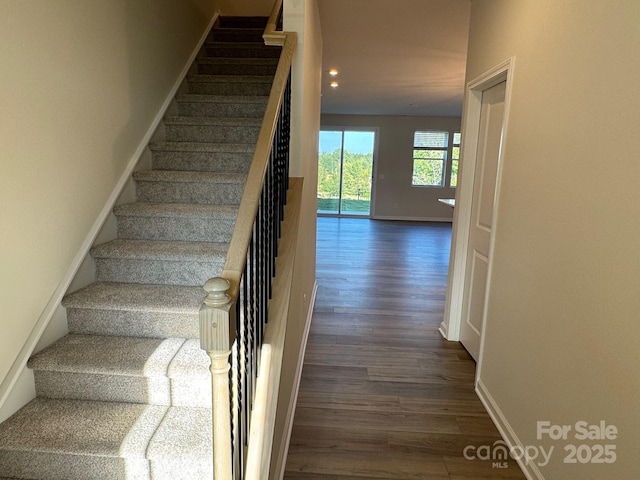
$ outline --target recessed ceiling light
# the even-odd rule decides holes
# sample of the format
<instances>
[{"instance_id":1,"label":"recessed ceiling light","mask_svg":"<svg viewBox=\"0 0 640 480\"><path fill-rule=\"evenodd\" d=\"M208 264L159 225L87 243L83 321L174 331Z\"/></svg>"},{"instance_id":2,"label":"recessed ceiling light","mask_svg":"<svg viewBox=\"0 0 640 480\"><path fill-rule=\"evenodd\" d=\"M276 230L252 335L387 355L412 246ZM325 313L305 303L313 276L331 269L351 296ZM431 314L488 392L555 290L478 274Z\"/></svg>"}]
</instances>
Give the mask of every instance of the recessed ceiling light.
<instances>
[{"instance_id":1,"label":"recessed ceiling light","mask_svg":"<svg viewBox=\"0 0 640 480\"><path fill-rule=\"evenodd\" d=\"M337 88L339 86L338 82L334 82L336 81L332 82L331 82L330 86L333 88Z\"/></svg>"},{"instance_id":2,"label":"recessed ceiling light","mask_svg":"<svg viewBox=\"0 0 640 480\"><path fill-rule=\"evenodd\" d=\"M329 70L329 75L333 76L337 76L338 75L338 71L336 69L333 69Z\"/></svg>"}]
</instances>

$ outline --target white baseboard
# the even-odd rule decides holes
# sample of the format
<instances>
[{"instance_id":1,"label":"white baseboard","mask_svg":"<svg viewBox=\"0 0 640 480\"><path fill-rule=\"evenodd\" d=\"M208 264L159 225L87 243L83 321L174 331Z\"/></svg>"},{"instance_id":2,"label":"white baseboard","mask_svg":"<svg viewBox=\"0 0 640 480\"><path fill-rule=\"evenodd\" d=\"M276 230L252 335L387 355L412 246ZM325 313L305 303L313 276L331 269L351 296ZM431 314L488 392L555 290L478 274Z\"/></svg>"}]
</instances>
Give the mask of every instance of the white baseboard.
<instances>
[{"instance_id":1,"label":"white baseboard","mask_svg":"<svg viewBox=\"0 0 640 480\"><path fill-rule=\"evenodd\" d=\"M107 221L117 201L154 134L206 39L209 32L218 18L220 13L215 13L163 103L146 133L140 142L104 206L80 247L77 253L45 307L34 326L29 336L0 385L0 419L7 418L29 401L34 398L35 393L29 395L19 392L12 397L12 401L6 402L14 387L18 385L22 391L28 391L29 387L24 379L34 377L24 376L27 362L60 304L70 285L102 228L103 224Z\"/></svg>"},{"instance_id":2,"label":"white baseboard","mask_svg":"<svg viewBox=\"0 0 640 480\"><path fill-rule=\"evenodd\" d=\"M376 216L370 217L375 220L387 220L404 221L427 222L433 222L452 223L454 218L432 217L416 217L394 216Z\"/></svg>"},{"instance_id":3,"label":"white baseboard","mask_svg":"<svg viewBox=\"0 0 640 480\"><path fill-rule=\"evenodd\" d=\"M448 335L448 324L446 324L443 320L440 325L438 330L441 335L444 339L449 340Z\"/></svg>"},{"instance_id":4,"label":"white baseboard","mask_svg":"<svg viewBox=\"0 0 640 480\"><path fill-rule=\"evenodd\" d=\"M300 350L290 399L289 406L285 420L285 435L281 444L277 459L277 463L274 469L275 474L274 479L282 480L284 476L293 424L299 389L308 336L310 331L311 321L315 303L318 285L314 281L314 285L310 301Z\"/></svg>"},{"instance_id":5,"label":"white baseboard","mask_svg":"<svg viewBox=\"0 0 640 480\"><path fill-rule=\"evenodd\" d=\"M478 379L476 385L476 392L500 434L509 449L516 448L519 450L525 447L511 426L492 396L487 389L481 379ZM528 480L545 480L541 472L533 462L525 462L523 458L518 458L517 463Z\"/></svg>"}]
</instances>

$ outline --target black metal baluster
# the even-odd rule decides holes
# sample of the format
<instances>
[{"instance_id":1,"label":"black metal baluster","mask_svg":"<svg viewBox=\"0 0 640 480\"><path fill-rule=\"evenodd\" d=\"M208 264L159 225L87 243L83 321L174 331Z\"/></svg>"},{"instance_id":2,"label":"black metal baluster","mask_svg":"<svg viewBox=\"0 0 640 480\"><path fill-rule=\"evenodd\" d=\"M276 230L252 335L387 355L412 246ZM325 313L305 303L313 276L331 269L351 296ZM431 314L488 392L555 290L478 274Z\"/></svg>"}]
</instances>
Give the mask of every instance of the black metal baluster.
<instances>
[{"instance_id":1,"label":"black metal baluster","mask_svg":"<svg viewBox=\"0 0 640 480\"><path fill-rule=\"evenodd\" d=\"M236 365L236 357L232 352L229 372L228 373L230 390L229 388L230 404L230 409L231 429L230 433L231 437L232 470L236 464L235 460L238 452L236 445L236 441L237 439L235 434L236 428L236 424L234 421L234 413L237 409L236 400L234 394L234 386L235 384L234 373ZM234 473L234 478L239 478L235 472ZM235 345L231 350L235 350Z\"/></svg>"},{"instance_id":2,"label":"black metal baluster","mask_svg":"<svg viewBox=\"0 0 640 480\"><path fill-rule=\"evenodd\" d=\"M239 442L238 440L239 472L240 478L243 478L245 454L244 447L247 441L248 430L244 416L247 406L245 400L246 378L246 374L244 362L243 341L244 333L244 321L237 315L237 337L236 342L238 370L237 374L238 386L238 402Z\"/></svg>"},{"instance_id":3,"label":"black metal baluster","mask_svg":"<svg viewBox=\"0 0 640 480\"><path fill-rule=\"evenodd\" d=\"M272 298L272 279L274 274L275 262L275 253L274 244L275 240L273 232L275 223L274 206L274 160L273 155L270 156L267 175L267 201L268 209L267 213L268 217L268 222L266 234L268 238L267 264L268 266L268 282L267 286L268 292L268 299Z\"/></svg>"},{"instance_id":4,"label":"black metal baluster","mask_svg":"<svg viewBox=\"0 0 640 480\"><path fill-rule=\"evenodd\" d=\"M244 271L240 281L239 298L235 305L237 337L232 358L232 368L230 372L232 418L237 418L237 425L232 425L232 446L235 469L234 478L238 480L243 479L250 428L251 411L254 404L257 381L257 374L260 367L260 354L264 336L265 327L268 321L268 306L272 293L278 250L278 240L281 236L289 179L289 153L291 76L290 71L288 78L274 136L250 243L248 248ZM237 389L234 395L234 383Z\"/></svg>"}]
</instances>

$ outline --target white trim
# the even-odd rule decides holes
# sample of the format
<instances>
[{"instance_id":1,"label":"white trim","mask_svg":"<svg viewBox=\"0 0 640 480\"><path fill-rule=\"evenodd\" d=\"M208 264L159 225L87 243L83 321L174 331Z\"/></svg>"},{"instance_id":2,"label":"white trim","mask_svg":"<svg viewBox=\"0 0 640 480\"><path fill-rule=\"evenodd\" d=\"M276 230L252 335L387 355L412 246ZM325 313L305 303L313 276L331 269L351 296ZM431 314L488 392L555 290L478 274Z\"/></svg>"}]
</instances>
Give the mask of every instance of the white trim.
<instances>
[{"instance_id":1,"label":"white trim","mask_svg":"<svg viewBox=\"0 0 640 480\"><path fill-rule=\"evenodd\" d=\"M482 92L501 82L506 80L505 104L502 136L499 154L493 215L494 219L498 219L499 195L502 173L504 147L506 140L515 62L515 56L511 58L467 83L462 121L462 147L460 157L459 178L456 194L456 206L454 210L448 284L444 317L440 329L441 333L445 332L448 340L459 341L464 294L469 231L471 222L471 211L473 192L473 182L482 97ZM492 263L490 260L487 275L487 299L491 283ZM481 335L478 375L481 367L482 355L484 342ZM493 258L494 234L490 239L489 257Z\"/></svg>"},{"instance_id":2,"label":"white trim","mask_svg":"<svg viewBox=\"0 0 640 480\"><path fill-rule=\"evenodd\" d=\"M130 179L133 172L169 107L215 22L220 15L216 11L173 86L127 165L104 206L80 247L69 267L39 317L26 341L0 385L0 412L17 381L26 367L27 362L38 342L67 291L69 286L92 246L102 227L109 217L117 200Z\"/></svg>"},{"instance_id":3,"label":"white trim","mask_svg":"<svg viewBox=\"0 0 640 480\"><path fill-rule=\"evenodd\" d=\"M438 329L438 331L444 339L448 339L448 328L447 324L443 321L440 325Z\"/></svg>"},{"instance_id":4,"label":"white trim","mask_svg":"<svg viewBox=\"0 0 640 480\"><path fill-rule=\"evenodd\" d=\"M500 434L502 438L510 449L515 447L520 448L524 447L523 443L518 437L492 396L482 381L479 379L476 384L476 392L486 410ZM525 462L522 458L515 459L528 480L544 480L544 477L534 462Z\"/></svg>"},{"instance_id":5,"label":"white trim","mask_svg":"<svg viewBox=\"0 0 640 480\"><path fill-rule=\"evenodd\" d=\"M284 429L286 433L281 444L274 470L275 474L274 478L280 480L284 477L294 418L297 402L303 366L307 343L316 297L318 286L315 281L310 301L298 359L288 410L285 420Z\"/></svg>"}]
</instances>

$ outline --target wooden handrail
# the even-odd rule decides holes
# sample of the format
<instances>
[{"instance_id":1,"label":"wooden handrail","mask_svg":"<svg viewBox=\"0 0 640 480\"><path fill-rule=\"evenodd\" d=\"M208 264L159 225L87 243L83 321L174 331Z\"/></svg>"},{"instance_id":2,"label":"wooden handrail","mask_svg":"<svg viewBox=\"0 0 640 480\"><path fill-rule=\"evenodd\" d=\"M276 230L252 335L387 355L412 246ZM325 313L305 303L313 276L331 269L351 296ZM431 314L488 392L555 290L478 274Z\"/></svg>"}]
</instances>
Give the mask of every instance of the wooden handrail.
<instances>
[{"instance_id":1,"label":"wooden handrail","mask_svg":"<svg viewBox=\"0 0 640 480\"><path fill-rule=\"evenodd\" d=\"M283 12L282 8L283 6L283 0L276 0L271 11L263 36L266 45L283 45L287 35L291 35L291 32L278 31L278 24Z\"/></svg>"},{"instance_id":2,"label":"wooden handrail","mask_svg":"<svg viewBox=\"0 0 640 480\"><path fill-rule=\"evenodd\" d=\"M223 271L221 276L230 281L231 287L228 293L234 302L238 299L240 281L246 262L247 254L252 236L254 222L259 206L261 193L264 182L280 109L288 80L297 41L297 34L293 32L280 32L279 35L284 37L283 46L257 142L252 162L239 208L237 221L235 226Z\"/></svg>"}]
</instances>

